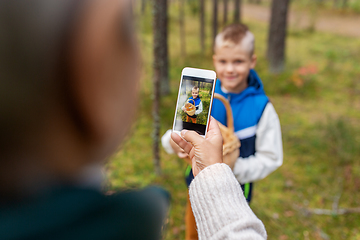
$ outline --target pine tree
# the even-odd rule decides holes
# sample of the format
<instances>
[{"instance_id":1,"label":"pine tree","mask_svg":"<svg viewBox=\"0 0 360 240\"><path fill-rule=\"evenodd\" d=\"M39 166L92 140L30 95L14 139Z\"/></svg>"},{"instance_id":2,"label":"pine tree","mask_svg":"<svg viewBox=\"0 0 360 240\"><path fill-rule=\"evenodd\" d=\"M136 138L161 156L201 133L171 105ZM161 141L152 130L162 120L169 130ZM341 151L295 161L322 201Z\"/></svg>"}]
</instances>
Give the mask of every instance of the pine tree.
<instances>
[{"instance_id":1,"label":"pine tree","mask_svg":"<svg viewBox=\"0 0 360 240\"><path fill-rule=\"evenodd\" d=\"M206 52L205 51L205 0L200 0L200 33L200 45L202 53Z\"/></svg>"},{"instance_id":2,"label":"pine tree","mask_svg":"<svg viewBox=\"0 0 360 240\"><path fill-rule=\"evenodd\" d=\"M287 23L287 15L289 3L289 0L272 0L271 18L269 32L268 37L268 41L267 58L269 62L270 68L270 72L276 73L280 73L284 70L285 60L285 54Z\"/></svg>"},{"instance_id":3,"label":"pine tree","mask_svg":"<svg viewBox=\"0 0 360 240\"><path fill-rule=\"evenodd\" d=\"M228 0L223 0L223 12L224 10L223 15L223 25L225 26L227 24L228 18Z\"/></svg>"},{"instance_id":4,"label":"pine tree","mask_svg":"<svg viewBox=\"0 0 360 240\"><path fill-rule=\"evenodd\" d=\"M185 0L179 0L179 20L180 38L180 50L182 59L184 59L186 55L186 41L185 36L186 38L185 31L184 17L185 13L184 12L184 8Z\"/></svg>"},{"instance_id":5,"label":"pine tree","mask_svg":"<svg viewBox=\"0 0 360 240\"><path fill-rule=\"evenodd\" d=\"M241 0L235 0L234 5L235 10L234 13L234 22L236 23L240 23L241 21Z\"/></svg>"},{"instance_id":6,"label":"pine tree","mask_svg":"<svg viewBox=\"0 0 360 240\"><path fill-rule=\"evenodd\" d=\"M212 29L213 37L212 35L213 39L213 45L214 47L215 39L217 34L218 26L218 0L213 0L213 16Z\"/></svg>"},{"instance_id":7,"label":"pine tree","mask_svg":"<svg viewBox=\"0 0 360 240\"><path fill-rule=\"evenodd\" d=\"M153 90L154 97L153 106L153 117L154 121L153 140L153 159L156 173L159 174L161 173L160 160L159 148L160 132L160 118L159 114L160 102L160 98L161 94L168 94L170 91L169 87L168 70L168 61L167 38L167 0L153 0L153 34L154 40L153 52L154 56L153 71L154 71L153 82L154 89Z\"/></svg>"}]
</instances>

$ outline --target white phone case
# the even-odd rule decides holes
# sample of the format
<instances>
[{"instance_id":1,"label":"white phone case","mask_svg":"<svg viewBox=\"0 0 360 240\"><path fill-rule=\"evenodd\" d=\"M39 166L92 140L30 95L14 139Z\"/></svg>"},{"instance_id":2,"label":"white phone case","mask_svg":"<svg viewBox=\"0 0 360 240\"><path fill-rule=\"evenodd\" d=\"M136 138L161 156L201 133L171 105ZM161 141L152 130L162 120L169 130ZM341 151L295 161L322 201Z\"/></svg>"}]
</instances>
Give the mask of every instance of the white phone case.
<instances>
[{"instance_id":1,"label":"white phone case","mask_svg":"<svg viewBox=\"0 0 360 240\"><path fill-rule=\"evenodd\" d=\"M186 67L182 70L181 79L179 87L178 95L174 118L173 127L173 132L180 134L182 129L193 130L199 133L200 135L205 137L207 130L210 117L213 98L216 80L216 74L214 71L210 70L199 69ZM196 104L209 106L203 109L202 115L188 115L194 113L194 111L181 110L185 103L192 109L198 107ZM198 97L194 98L193 91L194 91L196 97L196 92L198 92ZM186 103L189 102L194 105L193 107ZM203 105L202 101L206 101L208 103ZM189 91L191 88L191 92Z\"/></svg>"}]
</instances>

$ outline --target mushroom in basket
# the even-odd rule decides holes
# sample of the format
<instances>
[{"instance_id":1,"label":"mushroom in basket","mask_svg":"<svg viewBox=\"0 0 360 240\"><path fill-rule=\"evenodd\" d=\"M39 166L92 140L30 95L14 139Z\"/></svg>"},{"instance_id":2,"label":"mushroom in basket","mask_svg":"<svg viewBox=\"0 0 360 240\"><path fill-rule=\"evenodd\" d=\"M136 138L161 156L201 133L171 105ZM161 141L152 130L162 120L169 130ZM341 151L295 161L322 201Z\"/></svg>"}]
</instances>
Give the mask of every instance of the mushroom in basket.
<instances>
[{"instance_id":1,"label":"mushroom in basket","mask_svg":"<svg viewBox=\"0 0 360 240\"><path fill-rule=\"evenodd\" d=\"M195 101L191 99L189 101L191 100L191 102L192 100L194 104L193 104L189 102L188 101L185 105L185 112L190 116L196 115L195 114L196 109L195 105Z\"/></svg>"}]
</instances>

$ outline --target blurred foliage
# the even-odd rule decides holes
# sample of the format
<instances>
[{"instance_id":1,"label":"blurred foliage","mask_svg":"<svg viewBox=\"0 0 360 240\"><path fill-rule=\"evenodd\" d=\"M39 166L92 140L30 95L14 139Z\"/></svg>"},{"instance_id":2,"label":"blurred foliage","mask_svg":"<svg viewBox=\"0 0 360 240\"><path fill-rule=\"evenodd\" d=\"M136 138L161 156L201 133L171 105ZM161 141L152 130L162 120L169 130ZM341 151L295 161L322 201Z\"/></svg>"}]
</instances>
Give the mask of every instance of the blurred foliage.
<instances>
[{"instance_id":1,"label":"blurred foliage","mask_svg":"<svg viewBox=\"0 0 360 240\"><path fill-rule=\"evenodd\" d=\"M256 70L263 81L264 87L280 118L283 136L284 158L283 166L264 179L254 184L254 195L251 207L265 225L270 239L360 239L360 214L335 215L331 216L306 214L302 209L311 208L332 209L335 197L340 196L339 208L360 207L360 128L360 39L324 33L304 31L290 28L287 40L286 58L287 56L286 70L282 75L269 74L265 57L268 25L244 18L244 20L256 37L256 52L258 59ZM155 176L152 160L152 81L152 38L151 11L149 7L143 16L139 14L141 8L135 6L140 43L143 57L143 70L138 113L129 137L118 154L114 156L107 166L108 178L107 189L141 188L151 184L160 184L172 194L172 203L166 228L164 234L165 239L184 239L184 218L187 190L184 179L186 162L162 151L162 176ZM187 56L182 60L180 50L177 1L169 1L169 26L170 82L172 93L161 100L161 133L172 127L179 84L182 69L187 66L209 69L213 69L210 33L211 21L211 9L208 3L207 14L207 52L201 52L199 40L199 18L191 12L189 4L186 8L185 24L186 28ZM297 0L291 3L295 8L311 1ZM325 0L321 7L330 9L333 1ZM358 4L358 0L349 1L349 7ZM262 0L262 4L267 5L269 1Z\"/></svg>"},{"instance_id":2,"label":"blurred foliage","mask_svg":"<svg viewBox=\"0 0 360 240\"><path fill-rule=\"evenodd\" d=\"M200 10L199 1L197 0L187 0L188 2L188 4L191 14L196 16L197 15L199 14Z\"/></svg>"},{"instance_id":3,"label":"blurred foliage","mask_svg":"<svg viewBox=\"0 0 360 240\"><path fill-rule=\"evenodd\" d=\"M292 0L291 5L293 8L306 10L310 10L310 14L315 11L319 10L323 10L327 11L336 12L343 14L360 14L360 0ZM271 0L261 0L261 4L267 6L271 5ZM251 0L246 1L250 3L251 3Z\"/></svg>"}]
</instances>

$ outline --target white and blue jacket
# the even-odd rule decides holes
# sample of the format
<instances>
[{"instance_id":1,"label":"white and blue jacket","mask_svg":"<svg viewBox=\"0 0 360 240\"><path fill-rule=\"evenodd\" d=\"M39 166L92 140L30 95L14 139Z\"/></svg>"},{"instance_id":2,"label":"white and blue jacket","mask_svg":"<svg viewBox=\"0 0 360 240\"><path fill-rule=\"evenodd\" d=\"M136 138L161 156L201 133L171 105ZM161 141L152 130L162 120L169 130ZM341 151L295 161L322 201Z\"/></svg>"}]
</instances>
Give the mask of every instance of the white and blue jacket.
<instances>
[{"instance_id":1,"label":"white and blue jacket","mask_svg":"<svg viewBox=\"0 0 360 240\"><path fill-rule=\"evenodd\" d=\"M238 94L230 93L221 86L221 80L216 82L215 92L220 94L229 100L232 110L234 121L234 130L236 134L241 142L240 155L234 167L233 172L240 183L244 184L259 180L264 178L280 166L282 165L283 158L283 154L280 123L278 116L273 106L265 94L262 83L255 70L250 70L248 81L248 86L245 90ZM213 99L212 116L224 125L227 126L226 112L225 108L219 100Z\"/></svg>"}]
</instances>

